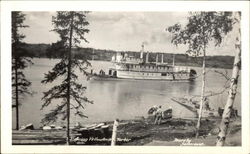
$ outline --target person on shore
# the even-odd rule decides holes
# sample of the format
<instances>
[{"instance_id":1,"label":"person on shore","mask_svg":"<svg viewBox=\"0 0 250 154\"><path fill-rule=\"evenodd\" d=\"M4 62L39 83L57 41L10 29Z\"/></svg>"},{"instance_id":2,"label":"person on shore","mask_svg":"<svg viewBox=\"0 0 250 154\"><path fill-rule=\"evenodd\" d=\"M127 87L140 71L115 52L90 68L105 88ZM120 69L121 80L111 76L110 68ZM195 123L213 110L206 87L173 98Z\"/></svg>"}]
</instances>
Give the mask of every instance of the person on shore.
<instances>
[{"instance_id":1,"label":"person on shore","mask_svg":"<svg viewBox=\"0 0 250 154\"><path fill-rule=\"evenodd\" d=\"M158 107L155 105L148 110L148 114L151 115L155 116L155 114L157 110Z\"/></svg>"},{"instance_id":2,"label":"person on shore","mask_svg":"<svg viewBox=\"0 0 250 154\"><path fill-rule=\"evenodd\" d=\"M105 73L102 69L99 71L99 75L103 75L104 77Z\"/></svg>"},{"instance_id":3,"label":"person on shore","mask_svg":"<svg viewBox=\"0 0 250 154\"><path fill-rule=\"evenodd\" d=\"M162 116L163 118L162 113L161 104L156 111L155 114L155 120L154 124L156 124L160 125L161 124Z\"/></svg>"},{"instance_id":4,"label":"person on shore","mask_svg":"<svg viewBox=\"0 0 250 154\"><path fill-rule=\"evenodd\" d=\"M156 115L158 108L155 104L152 109L153 109L153 110L152 114L154 118L153 118L155 122L156 118Z\"/></svg>"},{"instance_id":5,"label":"person on shore","mask_svg":"<svg viewBox=\"0 0 250 154\"><path fill-rule=\"evenodd\" d=\"M204 102L205 106L205 110L211 110L209 104L208 98L206 96L204 99L205 104Z\"/></svg>"}]
</instances>

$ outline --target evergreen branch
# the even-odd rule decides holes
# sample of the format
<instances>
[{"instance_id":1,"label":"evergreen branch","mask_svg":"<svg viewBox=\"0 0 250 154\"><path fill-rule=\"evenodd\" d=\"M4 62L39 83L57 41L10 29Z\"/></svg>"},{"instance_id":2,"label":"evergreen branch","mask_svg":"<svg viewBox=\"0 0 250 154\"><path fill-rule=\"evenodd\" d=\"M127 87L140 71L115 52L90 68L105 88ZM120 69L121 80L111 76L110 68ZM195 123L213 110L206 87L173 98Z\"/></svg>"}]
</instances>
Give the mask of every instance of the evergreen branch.
<instances>
[{"instance_id":1,"label":"evergreen branch","mask_svg":"<svg viewBox=\"0 0 250 154\"><path fill-rule=\"evenodd\" d=\"M45 95L42 98L42 100L46 101L43 103L45 104L43 104L41 109L42 109L50 104L53 99L56 99L65 98L66 94L67 84L65 83L62 84L57 86L52 87L49 91L42 93Z\"/></svg>"},{"instance_id":2,"label":"evergreen branch","mask_svg":"<svg viewBox=\"0 0 250 154\"><path fill-rule=\"evenodd\" d=\"M67 68L66 70L67 66L67 63L66 65L65 61L62 60L54 66L51 72L50 70L46 75L45 73L45 79L40 82L43 83L47 83L52 82L59 76L63 75L67 73Z\"/></svg>"},{"instance_id":3,"label":"evergreen branch","mask_svg":"<svg viewBox=\"0 0 250 154\"><path fill-rule=\"evenodd\" d=\"M56 122L56 119L57 121L59 115L63 115L65 112L65 110L63 109L66 105L66 103L62 103L64 104L58 105L57 106L55 109L51 110L51 112L47 114L45 114L45 116L42 120L41 122L44 124L48 124L52 122L52 123L55 122Z\"/></svg>"}]
</instances>

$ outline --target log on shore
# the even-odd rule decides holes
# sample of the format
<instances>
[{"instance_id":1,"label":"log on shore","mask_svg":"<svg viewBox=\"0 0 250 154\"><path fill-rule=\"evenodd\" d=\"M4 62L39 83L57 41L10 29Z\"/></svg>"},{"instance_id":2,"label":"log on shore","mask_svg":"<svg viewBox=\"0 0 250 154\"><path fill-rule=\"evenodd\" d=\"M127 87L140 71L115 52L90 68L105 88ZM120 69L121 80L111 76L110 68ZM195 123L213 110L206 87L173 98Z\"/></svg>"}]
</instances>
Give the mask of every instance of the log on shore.
<instances>
[{"instance_id":1,"label":"log on shore","mask_svg":"<svg viewBox=\"0 0 250 154\"><path fill-rule=\"evenodd\" d=\"M14 130L12 132L12 144L15 145L38 145L55 144L53 145L60 144L65 144L66 142L66 135L65 130L45 130L47 131L41 130L24 130L20 131ZM72 132L72 136L75 135L79 135L75 132Z\"/></svg>"}]
</instances>

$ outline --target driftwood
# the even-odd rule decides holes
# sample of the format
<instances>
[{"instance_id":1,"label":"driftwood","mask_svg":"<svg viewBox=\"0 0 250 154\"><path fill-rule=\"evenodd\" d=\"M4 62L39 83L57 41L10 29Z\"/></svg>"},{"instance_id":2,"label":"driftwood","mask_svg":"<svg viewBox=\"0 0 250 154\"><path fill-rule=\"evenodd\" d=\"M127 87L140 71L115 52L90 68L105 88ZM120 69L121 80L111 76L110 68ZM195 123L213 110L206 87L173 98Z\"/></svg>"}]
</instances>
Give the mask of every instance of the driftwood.
<instances>
[{"instance_id":1,"label":"driftwood","mask_svg":"<svg viewBox=\"0 0 250 154\"><path fill-rule=\"evenodd\" d=\"M191 100L180 98L182 99L172 98L171 100L183 106L190 111L193 112L196 116L197 117L199 116L199 112L198 114L200 106L196 101L189 101ZM217 111L213 109L209 109L211 108L207 109L203 109L202 112L203 117L202 115L202 117L208 118L209 117L218 117L219 115L219 111Z\"/></svg>"}]
</instances>

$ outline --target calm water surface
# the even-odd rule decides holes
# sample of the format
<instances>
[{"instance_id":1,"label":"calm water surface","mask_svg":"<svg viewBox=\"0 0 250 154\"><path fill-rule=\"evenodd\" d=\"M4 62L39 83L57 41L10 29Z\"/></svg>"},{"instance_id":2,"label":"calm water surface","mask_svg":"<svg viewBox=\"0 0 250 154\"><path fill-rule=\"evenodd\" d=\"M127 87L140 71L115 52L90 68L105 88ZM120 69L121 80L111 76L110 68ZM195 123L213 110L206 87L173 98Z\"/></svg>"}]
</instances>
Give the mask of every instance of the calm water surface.
<instances>
[{"instance_id":1,"label":"calm water surface","mask_svg":"<svg viewBox=\"0 0 250 154\"><path fill-rule=\"evenodd\" d=\"M163 109L172 106L173 110L173 117L194 117L194 114L182 106L171 101L171 97L180 97L190 95L199 95L201 88L201 77L197 78L194 82L177 82L155 81L136 80L108 81L86 81L86 78L78 72L79 76L79 82L87 86L86 95L89 99L94 101L94 104L87 104L84 113L90 118L81 118L74 116L73 111L72 112L71 121L73 126L77 121L85 124L97 122L114 120L115 118L124 119L131 119L137 116L146 116L149 108L154 105L162 105ZM54 102L44 110L40 110L42 103L41 99L43 95L42 93L61 81L59 80L54 83L45 85L40 83L44 77L44 73L47 73L59 60L54 59L52 60L44 58L33 58L34 65L33 65L26 69L25 73L27 78L32 82L32 90L35 91L34 95L23 98L21 107L20 108L20 124L23 125L29 123L33 123L36 127L40 127L43 116L56 106L56 104L61 102L58 100ZM214 69L207 69L208 71L206 78L206 91L218 92L222 89L226 81L222 76L214 72ZM224 106L227 98L227 93L225 92L224 94L210 97L210 101L211 107L215 109ZM92 61L92 67L96 73L101 69L107 72L109 66L111 66L111 62ZM239 92L236 98L235 109L236 107L241 114L241 100L240 96L241 82L239 82L238 91ZM15 112L13 111L12 116L13 118L12 123L14 129L15 127ZM61 125L66 124L59 119L56 124ZM201 68L195 68L199 76L201 72ZM231 70L227 70L229 75L231 75ZM215 69L217 70L224 71L224 69Z\"/></svg>"}]
</instances>

